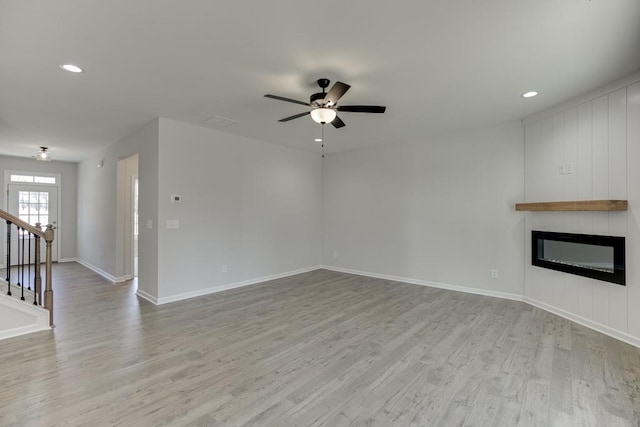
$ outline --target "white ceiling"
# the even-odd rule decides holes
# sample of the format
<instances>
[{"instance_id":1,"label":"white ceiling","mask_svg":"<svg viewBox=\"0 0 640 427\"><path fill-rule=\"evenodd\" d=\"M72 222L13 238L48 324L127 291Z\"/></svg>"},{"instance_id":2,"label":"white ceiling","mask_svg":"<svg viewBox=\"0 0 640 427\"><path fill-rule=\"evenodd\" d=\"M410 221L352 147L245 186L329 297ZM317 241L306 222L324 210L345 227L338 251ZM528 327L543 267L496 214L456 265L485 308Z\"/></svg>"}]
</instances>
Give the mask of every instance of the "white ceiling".
<instances>
[{"instance_id":1,"label":"white ceiling","mask_svg":"<svg viewBox=\"0 0 640 427\"><path fill-rule=\"evenodd\" d=\"M239 122L225 131L299 148L316 149L321 127L306 117L282 124L276 120L303 111L306 107L263 98L266 92L307 101L319 77L343 81L353 86L340 103L387 105L384 115L341 113L347 128L326 127L327 150L331 152L390 143L422 140L428 135L519 119L640 70L640 1L636 0L427 0L394 2L386 0L314 1L288 0L253 1L227 0L0 0L0 154L32 156L40 145L48 145L55 160L79 161L102 146L113 143L158 115L199 124L216 114ZM77 76L59 69L62 62L82 66L87 71ZM540 91L538 98L524 99L519 95L528 90Z\"/></svg>"}]
</instances>

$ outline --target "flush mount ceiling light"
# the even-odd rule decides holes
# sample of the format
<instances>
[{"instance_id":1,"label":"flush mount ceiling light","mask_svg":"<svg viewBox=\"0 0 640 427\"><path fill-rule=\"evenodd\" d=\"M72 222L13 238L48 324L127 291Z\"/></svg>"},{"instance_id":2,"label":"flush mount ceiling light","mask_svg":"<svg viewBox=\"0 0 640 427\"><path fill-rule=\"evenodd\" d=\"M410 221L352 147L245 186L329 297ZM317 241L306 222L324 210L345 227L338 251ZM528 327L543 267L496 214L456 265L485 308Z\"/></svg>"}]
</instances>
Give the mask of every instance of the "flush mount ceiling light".
<instances>
[{"instance_id":1,"label":"flush mount ceiling light","mask_svg":"<svg viewBox=\"0 0 640 427\"><path fill-rule=\"evenodd\" d=\"M337 114L335 110L328 108L316 108L310 112L312 119L316 122L322 124L331 123L335 119Z\"/></svg>"},{"instance_id":2,"label":"flush mount ceiling light","mask_svg":"<svg viewBox=\"0 0 640 427\"><path fill-rule=\"evenodd\" d=\"M534 91L529 91L522 94L521 97L525 98L529 98L534 97L538 95L538 92Z\"/></svg>"},{"instance_id":3,"label":"flush mount ceiling light","mask_svg":"<svg viewBox=\"0 0 640 427\"><path fill-rule=\"evenodd\" d=\"M39 152L36 157L35 155L36 160L43 161L51 161L51 157L48 151L48 147L47 147L41 146Z\"/></svg>"},{"instance_id":4,"label":"flush mount ceiling light","mask_svg":"<svg viewBox=\"0 0 640 427\"><path fill-rule=\"evenodd\" d=\"M63 64L59 66L61 67L60 68L66 71L74 73L82 73L83 71L83 69L75 65L71 64Z\"/></svg>"}]
</instances>

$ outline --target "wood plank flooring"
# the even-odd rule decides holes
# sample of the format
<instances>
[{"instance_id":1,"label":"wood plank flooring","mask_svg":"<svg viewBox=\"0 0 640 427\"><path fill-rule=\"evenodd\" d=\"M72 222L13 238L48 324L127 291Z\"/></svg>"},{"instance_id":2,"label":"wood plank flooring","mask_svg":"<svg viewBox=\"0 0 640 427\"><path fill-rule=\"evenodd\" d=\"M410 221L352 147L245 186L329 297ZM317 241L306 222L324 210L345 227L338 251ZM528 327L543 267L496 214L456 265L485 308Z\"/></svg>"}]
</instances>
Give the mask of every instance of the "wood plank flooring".
<instances>
[{"instance_id":1,"label":"wood plank flooring","mask_svg":"<svg viewBox=\"0 0 640 427\"><path fill-rule=\"evenodd\" d=\"M55 265L56 330L0 341L0 426L155 426L159 425L240 426L542 426L638 426L640 421L640 350L523 303L320 270L262 284L157 307L136 297L133 284L113 285L76 263Z\"/></svg>"}]
</instances>

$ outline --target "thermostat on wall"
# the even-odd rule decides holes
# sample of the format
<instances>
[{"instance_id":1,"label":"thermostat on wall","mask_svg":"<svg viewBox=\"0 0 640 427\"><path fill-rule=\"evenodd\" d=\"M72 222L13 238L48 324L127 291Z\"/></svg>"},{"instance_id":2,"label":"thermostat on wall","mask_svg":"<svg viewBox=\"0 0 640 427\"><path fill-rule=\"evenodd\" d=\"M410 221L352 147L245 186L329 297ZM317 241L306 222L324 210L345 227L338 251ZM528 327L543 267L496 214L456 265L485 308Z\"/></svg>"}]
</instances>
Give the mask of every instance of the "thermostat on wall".
<instances>
[{"instance_id":1,"label":"thermostat on wall","mask_svg":"<svg viewBox=\"0 0 640 427\"><path fill-rule=\"evenodd\" d=\"M171 203L180 203L182 202L181 195L171 195Z\"/></svg>"}]
</instances>

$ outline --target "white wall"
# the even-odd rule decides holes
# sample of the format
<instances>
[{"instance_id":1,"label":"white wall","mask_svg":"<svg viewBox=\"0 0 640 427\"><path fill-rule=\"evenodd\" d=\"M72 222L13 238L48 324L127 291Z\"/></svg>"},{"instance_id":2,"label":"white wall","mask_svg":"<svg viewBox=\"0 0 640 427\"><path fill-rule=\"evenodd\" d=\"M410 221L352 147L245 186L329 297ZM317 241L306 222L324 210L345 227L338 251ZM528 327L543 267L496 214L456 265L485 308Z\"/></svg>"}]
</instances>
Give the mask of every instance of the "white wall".
<instances>
[{"instance_id":1,"label":"white wall","mask_svg":"<svg viewBox=\"0 0 640 427\"><path fill-rule=\"evenodd\" d=\"M588 200L593 199L629 199L629 212L533 212L525 214L525 247L526 255L525 296L528 301L636 344L640 344L640 172L640 160L640 83L626 84L621 87L613 87L585 97L579 102L573 102L525 121L526 172L525 183L526 201ZM627 287L531 266L531 229L549 231L626 236L626 249ZM574 174L560 175L559 164L574 163ZM631 80L640 81L640 75Z\"/></svg>"},{"instance_id":2,"label":"white wall","mask_svg":"<svg viewBox=\"0 0 640 427\"><path fill-rule=\"evenodd\" d=\"M59 243L59 259L73 259L76 255L76 243L77 237L76 233L77 193L77 163L55 161L45 162L30 159L0 155L0 189L0 207L5 210L6 204L6 184L4 180L4 170L14 170L35 172L54 173L61 175L61 193L58 200L60 210L59 229L55 236ZM0 245L0 264L4 264L5 245Z\"/></svg>"},{"instance_id":3,"label":"white wall","mask_svg":"<svg viewBox=\"0 0 640 427\"><path fill-rule=\"evenodd\" d=\"M321 264L321 158L318 154L270 144L172 120L160 119L158 210L159 216L159 302L166 302L270 276L313 267ZM180 229L166 229L167 220L180 220ZM182 195L182 204L170 204L171 194ZM227 266L228 272L222 272L222 264Z\"/></svg>"},{"instance_id":4,"label":"white wall","mask_svg":"<svg viewBox=\"0 0 640 427\"><path fill-rule=\"evenodd\" d=\"M323 258L325 264L339 268L427 282L450 287L455 286L490 293L517 297L523 293L523 217L514 211L514 204L523 198L523 131L520 122L460 133L407 145L393 145L328 155L323 170L324 235ZM498 269L498 279L491 278L490 269Z\"/></svg>"},{"instance_id":5,"label":"white wall","mask_svg":"<svg viewBox=\"0 0 640 427\"><path fill-rule=\"evenodd\" d=\"M154 120L147 125L118 142L98 152L81 162L78 167L78 259L113 280L121 280L118 267L121 255L118 251L117 214L117 160L129 157L137 153L139 157L139 212L141 227L139 241L140 249L138 288L143 292L157 296L157 266L158 244L157 238L158 138L158 120ZM148 220L152 221L153 229L146 229L145 225ZM96 167L103 160L103 168Z\"/></svg>"}]
</instances>

